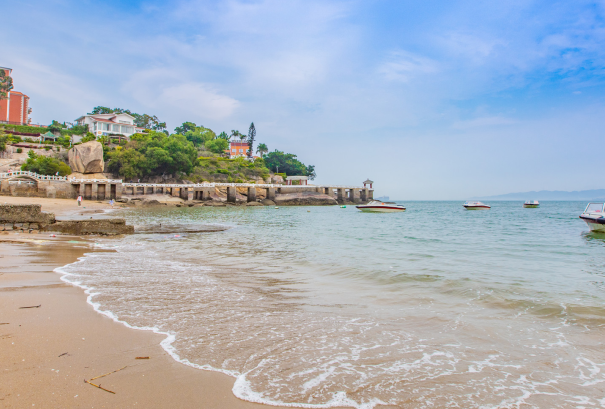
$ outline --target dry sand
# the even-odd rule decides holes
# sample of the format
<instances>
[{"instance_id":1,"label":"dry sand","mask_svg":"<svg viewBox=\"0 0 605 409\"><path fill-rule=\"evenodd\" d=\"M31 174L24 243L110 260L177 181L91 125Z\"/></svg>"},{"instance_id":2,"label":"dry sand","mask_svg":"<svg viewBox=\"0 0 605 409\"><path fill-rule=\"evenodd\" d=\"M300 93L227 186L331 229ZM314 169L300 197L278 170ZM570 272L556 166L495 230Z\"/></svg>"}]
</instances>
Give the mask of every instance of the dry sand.
<instances>
[{"instance_id":1,"label":"dry sand","mask_svg":"<svg viewBox=\"0 0 605 409\"><path fill-rule=\"evenodd\" d=\"M122 408L131 407L154 408L259 408L268 406L238 400L231 392L234 379L220 373L198 370L174 361L160 346L163 336L149 332L131 329L95 312L81 289L64 283L53 269L72 262L85 253L93 250L85 238L61 236L52 239L47 233L38 235L10 233L0 235L0 408ZM73 217L74 211L81 212L74 200L0 197L0 202L43 204L43 211L51 211L62 217ZM114 392L114 395L83 382L88 379L125 367L126 368L92 382ZM94 204L85 207L92 211L108 208L106 204ZM142 356L149 356L149 360L136 360ZM39 305L39 308L20 308Z\"/></svg>"}]
</instances>

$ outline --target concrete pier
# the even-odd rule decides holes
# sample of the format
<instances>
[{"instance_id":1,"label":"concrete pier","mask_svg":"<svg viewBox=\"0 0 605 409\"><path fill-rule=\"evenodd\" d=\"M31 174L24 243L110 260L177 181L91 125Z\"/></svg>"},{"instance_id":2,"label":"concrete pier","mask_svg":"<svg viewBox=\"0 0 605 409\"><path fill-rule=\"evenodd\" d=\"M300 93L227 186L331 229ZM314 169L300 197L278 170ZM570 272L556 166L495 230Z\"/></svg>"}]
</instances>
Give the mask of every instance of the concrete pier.
<instances>
[{"instance_id":1,"label":"concrete pier","mask_svg":"<svg viewBox=\"0 0 605 409\"><path fill-rule=\"evenodd\" d=\"M270 187L266 189L266 198L273 201L275 200L276 190L275 188L271 187Z\"/></svg>"},{"instance_id":2,"label":"concrete pier","mask_svg":"<svg viewBox=\"0 0 605 409\"><path fill-rule=\"evenodd\" d=\"M257 191L255 187L249 187L248 190L247 202L255 202L256 200L257 195Z\"/></svg>"},{"instance_id":3,"label":"concrete pier","mask_svg":"<svg viewBox=\"0 0 605 409\"><path fill-rule=\"evenodd\" d=\"M236 203L236 187L234 186L228 186L227 189L227 202L232 203Z\"/></svg>"}]
</instances>

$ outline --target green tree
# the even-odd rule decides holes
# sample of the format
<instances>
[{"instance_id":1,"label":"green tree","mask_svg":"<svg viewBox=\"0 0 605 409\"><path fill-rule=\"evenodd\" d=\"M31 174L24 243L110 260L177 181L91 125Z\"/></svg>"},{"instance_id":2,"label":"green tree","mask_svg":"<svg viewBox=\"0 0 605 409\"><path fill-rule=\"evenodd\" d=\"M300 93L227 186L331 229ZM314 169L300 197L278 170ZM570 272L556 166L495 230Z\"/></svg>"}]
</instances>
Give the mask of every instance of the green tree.
<instances>
[{"instance_id":1,"label":"green tree","mask_svg":"<svg viewBox=\"0 0 605 409\"><path fill-rule=\"evenodd\" d=\"M71 168L64 162L50 156L36 155L34 151L30 150L28 153L28 158L21 168L21 170L35 172L44 175L53 175L66 176L71 174Z\"/></svg>"},{"instance_id":2,"label":"green tree","mask_svg":"<svg viewBox=\"0 0 605 409\"><path fill-rule=\"evenodd\" d=\"M7 99L10 92L13 88L13 81L12 77L8 74L8 72L2 69L0 69L0 100L2 100Z\"/></svg>"},{"instance_id":3,"label":"green tree","mask_svg":"<svg viewBox=\"0 0 605 409\"><path fill-rule=\"evenodd\" d=\"M96 137L93 133L89 132L82 138L81 142L84 143L97 140L96 139Z\"/></svg>"},{"instance_id":4,"label":"green tree","mask_svg":"<svg viewBox=\"0 0 605 409\"><path fill-rule=\"evenodd\" d=\"M229 144L227 140L222 138L216 138L218 139L211 140L205 143L205 147L209 150L214 153L220 154L224 153L225 150L228 149Z\"/></svg>"},{"instance_id":5,"label":"green tree","mask_svg":"<svg viewBox=\"0 0 605 409\"><path fill-rule=\"evenodd\" d=\"M114 110L107 107L99 106L98 106L94 108L90 114L92 115L101 114L109 114L114 113Z\"/></svg>"},{"instance_id":6,"label":"green tree","mask_svg":"<svg viewBox=\"0 0 605 409\"><path fill-rule=\"evenodd\" d=\"M274 172L278 172L285 173L289 176L309 176L309 179L313 180L316 176L314 166L312 165L307 166L298 160L296 155L292 154L287 154L280 151L276 150L267 154L263 158L268 169Z\"/></svg>"},{"instance_id":7,"label":"green tree","mask_svg":"<svg viewBox=\"0 0 605 409\"><path fill-rule=\"evenodd\" d=\"M9 136L5 134L0 130L0 151L4 152L5 150L6 152L6 145L9 140Z\"/></svg>"},{"instance_id":8,"label":"green tree","mask_svg":"<svg viewBox=\"0 0 605 409\"><path fill-rule=\"evenodd\" d=\"M67 127L64 122L62 125L61 123L55 120L53 120L51 124L48 126L48 130L51 132L59 132L63 129L66 129Z\"/></svg>"},{"instance_id":9,"label":"green tree","mask_svg":"<svg viewBox=\"0 0 605 409\"><path fill-rule=\"evenodd\" d=\"M249 148L247 155L248 157L252 157L253 152L253 147L255 139L256 134L256 130L253 122L252 122L249 128L249 130L247 140Z\"/></svg>"},{"instance_id":10,"label":"green tree","mask_svg":"<svg viewBox=\"0 0 605 409\"><path fill-rule=\"evenodd\" d=\"M230 135L229 135L225 132L221 132L217 137L217 138L224 139L228 141L231 137Z\"/></svg>"},{"instance_id":11,"label":"green tree","mask_svg":"<svg viewBox=\"0 0 605 409\"><path fill-rule=\"evenodd\" d=\"M263 155L268 152L268 148L266 144L262 143L261 143L259 144L258 144L256 152L260 154L261 158L263 158Z\"/></svg>"},{"instance_id":12,"label":"green tree","mask_svg":"<svg viewBox=\"0 0 605 409\"><path fill-rule=\"evenodd\" d=\"M197 127L198 126L194 123L190 122L185 122L180 126L175 128L175 133L183 135L190 131L194 131Z\"/></svg>"},{"instance_id":13,"label":"green tree","mask_svg":"<svg viewBox=\"0 0 605 409\"><path fill-rule=\"evenodd\" d=\"M131 137L131 141L126 144L125 149L116 150L108 153L108 171L131 178L167 174L185 173L190 174L197 163L197 151L192 142L188 141L184 135L174 134L169 136L162 132L156 131L142 134L136 134Z\"/></svg>"}]
</instances>

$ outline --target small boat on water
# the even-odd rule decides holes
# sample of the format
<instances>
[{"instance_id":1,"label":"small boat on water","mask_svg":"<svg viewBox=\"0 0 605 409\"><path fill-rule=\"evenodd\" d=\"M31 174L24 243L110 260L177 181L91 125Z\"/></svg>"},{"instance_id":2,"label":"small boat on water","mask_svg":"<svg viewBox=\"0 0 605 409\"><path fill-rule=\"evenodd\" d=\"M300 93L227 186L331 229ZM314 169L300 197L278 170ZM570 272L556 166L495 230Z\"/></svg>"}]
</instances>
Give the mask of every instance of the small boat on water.
<instances>
[{"instance_id":1,"label":"small boat on water","mask_svg":"<svg viewBox=\"0 0 605 409\"><path fill-rule=\"evenodd\" d=\"M538 208L540 205L538 201L536 200L527 200L523 205L524 208Z\"/></svg>"},{"instance_id":2,"label":"small boat on water","mask_svg":"<svg viewBox=\"0 0 605 409\"><path fill-rule=\"evenodd\" d=\"M578 217L581 219L587 224L591 231L601 232L605 232L605 203L589 203L583 213Z\"/></svg>"},{"instance_id":3,"label":"small boat on water","mask_svg":"<svg viewBox=\"0 0 605 409\"><path fill-rule=\"evenodd\" d=\"M392 212L401 212L406 210L405 206L395 204L394 202L387 202L371 201L365 205L359 205L355 207L363 212L385 212L383 213Z\"/></svg>"},{"instance_id":4,"label":"small boat on water","mask_svg":"<svg viewBox=\"0 0 605 409\"><path fill-rule=\"evenodd\" d=\"M491 208L490 206L478 201L468 201L464 203L463 207L468 210L486 210Z\"/></svg>"}]
</instances>

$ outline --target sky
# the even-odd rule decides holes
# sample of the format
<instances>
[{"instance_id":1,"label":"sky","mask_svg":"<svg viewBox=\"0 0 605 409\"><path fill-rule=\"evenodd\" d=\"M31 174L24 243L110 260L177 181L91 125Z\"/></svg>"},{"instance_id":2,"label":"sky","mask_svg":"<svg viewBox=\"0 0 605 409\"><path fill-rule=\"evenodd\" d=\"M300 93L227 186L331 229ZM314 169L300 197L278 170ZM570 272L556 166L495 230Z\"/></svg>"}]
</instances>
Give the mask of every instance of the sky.
<instances>
[{"instance_id":1,"label":"sky","mask_svg":"<svg viewBox=\"0 0 605 409\"><path fill-rule=\"evenodd\" d=\"M375 196L387 195L400 200L453 200L523 191L604 189L602 153L605 127L605 1L457 0L432 1L400 0L335 1L329 0L165 1L116 1L24 0L3 3L3 14L11 16L0 25L0 66L12 67L15 89L30 96L33 123L47 124L54 120L71 121L100 105L156 115L172 130L186 120L212 129L217 133L236 129L246 134L251 121L257 128L257 140L270 148L296 154L303 163L316 165L316 184L360 185L367 177L375 181Z\"/></svg>"}]
</instances>

